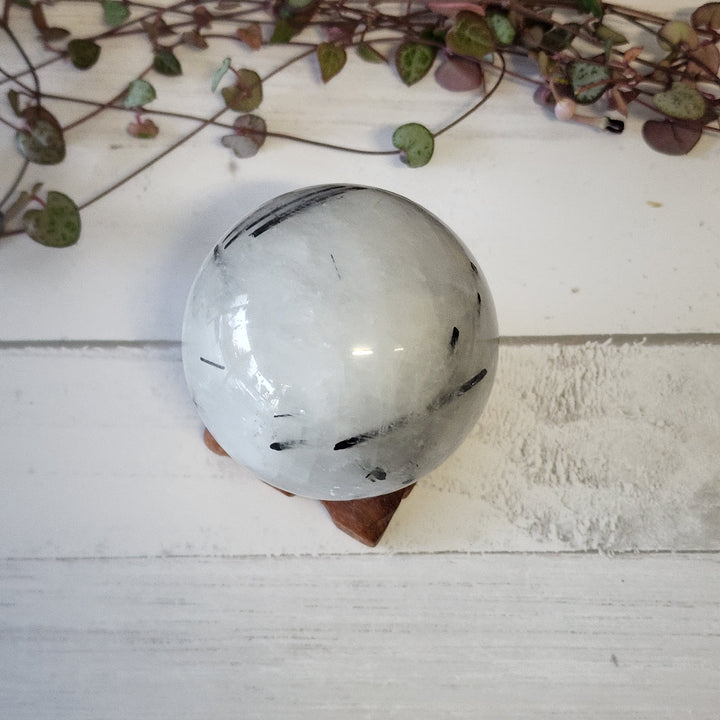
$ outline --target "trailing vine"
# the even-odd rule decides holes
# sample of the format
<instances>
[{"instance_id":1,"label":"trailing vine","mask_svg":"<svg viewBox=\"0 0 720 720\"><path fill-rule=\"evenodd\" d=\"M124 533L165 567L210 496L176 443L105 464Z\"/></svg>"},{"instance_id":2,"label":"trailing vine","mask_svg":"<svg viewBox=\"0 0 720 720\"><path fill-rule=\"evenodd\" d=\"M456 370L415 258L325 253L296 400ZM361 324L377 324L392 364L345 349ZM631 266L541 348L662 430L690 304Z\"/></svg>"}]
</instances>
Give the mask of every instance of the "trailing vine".
<instances>
[{"instance_id":1,"label":"trailing vine","mask_svg":"<svg viewBox=\"0 0 720 720\"><path fill-rule=\"evenodd\" d=\"M0 22L0 82L6 102L0 109L0 127L13 134L20 161L14 176L0 178L8 186L0 189L0 238L24 232L43 245L66 248L80 238L82 210L137 175L209 126L219 128L218 140L239 158L253 157L268 138L279 138L357 153L397 156L410 167L421 167L431 160L437 139L478 110L507 78L532 86L535 100L561 121L583 123L615 134L624 131L624 121L635 109L643 119L642 138L653 150L678 156L690 152L704 134L719 132L720 1L702 5L684 19L669 18L600 0L365 0L181 0L163 5L133 0L90 0L104 29L87 37L52 22L57 8L84 0L3 0ZM336 81L352 53L355 60L385 65L404 84L411 87L430 74L447 91L473 93L478 97L471 107L446 125L432 130L420 121L397 126L384 148L360 149L277 132L259 112L269 79L299 62L316 62L322 84ZM22 188L29 164L54 165L65 161L67 132L109 111L128 113L127 133L141 142L158 136L162 117L181 117L194 123L194 128L123 177L80 204L56 189L43 194L42 183ZM207 89L221 98L220 109L204 117L160 109L153 76L183 77L183 54L189 50L207 51L216 40L229 38L256 52L271 45L288 46L294 53L263 77L250 67L236 67L229 56L218 63ZM41 69L60 62L70 72L83 72L103 61L103 49L130 36L145 37L149 51L145 68L128 78L124 90L103 101L56 92L41 83ZM46 58L35 64L15 27L29 18ZM87 107L81 116L63 125L57 118L57 107L66 101ZM14 52L24 69L12 71L7 63Z\"/></svg>"}]
</instances>

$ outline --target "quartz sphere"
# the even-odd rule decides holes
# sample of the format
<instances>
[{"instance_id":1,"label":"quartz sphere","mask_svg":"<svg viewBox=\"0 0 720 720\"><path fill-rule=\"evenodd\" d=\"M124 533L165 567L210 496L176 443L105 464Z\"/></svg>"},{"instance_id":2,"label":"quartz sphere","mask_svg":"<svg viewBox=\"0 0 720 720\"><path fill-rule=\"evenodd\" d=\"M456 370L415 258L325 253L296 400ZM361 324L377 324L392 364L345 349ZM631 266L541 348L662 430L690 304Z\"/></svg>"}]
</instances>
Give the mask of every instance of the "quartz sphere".
<instances>
[{"instance_id":1,"label":"quartz sphere","mask_svg":"<svg viewBox=\"0 0 720 720\"><path fill-rule=\"evenodd\" d=\"M272 200L235 226L209 254L192 285L184 317L182 352L187 383L204 424L226 452L264 481L289 493L325 500L346 500L379 496L407 486L440 465L459 445L476 423L489 396L497 364L497 321L491 294L481 269L458 238L432 214L404 197L379 189L349 185L323 185L291 192Z\"/></svg>"}]
</instances>

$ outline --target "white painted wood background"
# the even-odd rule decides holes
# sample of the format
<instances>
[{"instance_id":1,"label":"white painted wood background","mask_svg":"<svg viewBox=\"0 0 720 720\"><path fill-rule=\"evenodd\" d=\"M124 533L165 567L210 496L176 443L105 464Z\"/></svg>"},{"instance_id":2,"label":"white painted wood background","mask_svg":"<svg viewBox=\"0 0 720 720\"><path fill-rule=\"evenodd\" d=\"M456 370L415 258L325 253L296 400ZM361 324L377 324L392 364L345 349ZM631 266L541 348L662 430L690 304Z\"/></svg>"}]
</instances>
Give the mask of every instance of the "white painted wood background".
<instances>
[{"instance_id":1,"label":"white painted wood background","mask_svg":"<svg viewBox=\"0 0 720 720\"><path fill-rule=\"evenodd\" d=\"M413 172L393 158L345 155L271 139L253 160L233 160L210 129L85 213L81 243L55 252L18 237L0 242L0 714L1 720L152 718L696 718L718 720L720 711L720 211L720 142L705 137L689 158L667 158L645 149L635 122L619 137L556 122L533 105L528 87L507 83L479 114L440 138L432 164ZM178 337L186 291L201 260L224 231L265 199L302 185L344 181L377 185L405 194L440 215L472 248L494 291L502 336L499 374L486 414L461 449L409 495L377 549L366 549L335 529L318 503L279 494L205 448L182 378ZM344 73L323 88L310 61L268 83L262 111L271 129L383 148L399 122L441 123L472 100L434 90L431 80L407 90L388 71L350 60ZM82 200L147 157L148 146L123 135L128 118L121 112L71 134L67 163L29 175ZM209 78L227 53L239 64L270 68L278 56L246 53L234 45L183 56L185 94L172 94L172 80L157 79L158 107L213 108ZM111 97L123 82L103 63L86 74L65 74L69 93ZM163 120L156 148L171 142L189 127ZM15 162L10 134L0 134L3 169ZM677 0L644 1L636 6L673 14ZM80 110L65 106L57 112L68 120Z\"/></svg>"}]
</instances>

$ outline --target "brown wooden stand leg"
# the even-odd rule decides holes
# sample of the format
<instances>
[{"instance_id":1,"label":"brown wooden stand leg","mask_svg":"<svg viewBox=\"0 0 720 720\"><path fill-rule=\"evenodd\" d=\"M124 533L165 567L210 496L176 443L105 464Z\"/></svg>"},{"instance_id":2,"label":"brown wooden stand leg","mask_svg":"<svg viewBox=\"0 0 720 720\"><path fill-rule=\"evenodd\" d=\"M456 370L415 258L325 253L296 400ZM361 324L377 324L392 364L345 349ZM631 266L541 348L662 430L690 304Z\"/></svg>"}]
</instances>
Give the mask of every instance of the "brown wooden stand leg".
<instances>
[{"instance_id":1,"label":"brown wooden stand leg","mask_svg":"<svg viewBox=\"0 0 720 720\"><path fill-rule=\"evenodd\" d=\"M370 498L345 501L320 501L325 507L335 525L344 532L363 544L373 547L377 545L402 501L411 491L414 484L394 492ZM219 455L228 455L206 428L203 438L206 445L211 451ZM275 487L280 492L292 498L293 494Z\"/></svg>"},{"instance_id":2,"label":"brown wooden stand leg","mask_svg":"<svg viewBox=\"0 0 720 720\"><path fill-rule=\"evenodd\" d=\"M328 511L331 518L337 527L361 543L373 547L377 545L402 501L410 492L414 486L410 486L391 493L371 498L343 501L321 501Z\"/></svg>"},{"instance_id":3,"label":"brown wooden stand leg","mask_svg":"<svg viewBox=\"0 0 720 720\"><path fill-rule=\"evenodd\" d=\"M222 448L212 434L207 429L204 429L203 440L206 446L214 453L218 455L224 456L228 455L226 451Z\"/></svg>"}]
</instances>

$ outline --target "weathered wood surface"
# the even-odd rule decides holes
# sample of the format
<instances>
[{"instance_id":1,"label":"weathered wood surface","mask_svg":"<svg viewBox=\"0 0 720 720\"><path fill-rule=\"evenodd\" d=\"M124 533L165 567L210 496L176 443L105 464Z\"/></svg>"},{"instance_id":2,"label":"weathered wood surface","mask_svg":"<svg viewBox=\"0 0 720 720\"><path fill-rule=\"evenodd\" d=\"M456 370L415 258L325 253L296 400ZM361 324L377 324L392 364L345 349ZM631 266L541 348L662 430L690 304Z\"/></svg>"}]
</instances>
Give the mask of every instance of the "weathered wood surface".
<instances>
[{"instance_id":1,"label":"weathered wood surface","mask_svg":"<svg viewBox=\"0 0 720 720\"><path fill-rule=\"evenodd\" d=\"M476 115L438 138L435 157L424 169L410 170L395 157L351 155L270 138L255 158L241 161L219 142L226 129L208 128L146 172L90 208L83 216L83 238L77 246L55 254L21 237L2 242L3 277L0 286L0 338L9 339L178 340L186 293L200 262L224 233L261 203L285 191L317 183L346 182L379 186L404 195L433 211L469 245L488 278L496 300L502 335L720 332L719 246L720 143L715 135L704 138L689 157L667 157L651 151L642 141L640 120L631 120L621 136L558 121L532 101L532 86L509 80ZM472 106L476 93L452 93L438 88L432 76L409 88L403 85L393 68L365 63L352 55L342 73L324 86L312 57L269 81L259 110L272 130L372 149L392 149L391 131L402 122L422 122L434 130ZM28 188L35 179L85 202L194 128L195 124L157 117L161 132L154 141L138 141L124 131L133 114L116 110L68 132L68 160L57 168L31 167L25 179ZM159 91L152 108L210 115L223 107L219 93L210 93L212 76L224 57L264 73L296 51L277 47L253 53L236 41L214 41L209 51L181 50L182 78L149 77ZM74 71L62 63L43 69L43 86L94 99L109 99L123 90L134 64L139 72L148 62L146 39L125 37L121 43L108 43L98 64L87 72ZM67 23L79 33L101 21L96 5L72 6ZM0 157L7 158L0 175L8 178L17 159L12 131L0 131ZM639 0L632 5L659 13L688 15L676 0ZM85 114L87 107L56 102L51 106L65 122ZM42 310L27 298L29 279L43 290ZM19 58L8 52L4 67L22 66ZM46 9L49 18L66 11L62 5ZM36 33L28 21L25 33L30 38Z\"/></svg>"},{"instance_id":2,"label":"weathered wood surface","mask_svg":"<svg viewBox=\"0 0 720 720\"><path fill-rule=\"evenodd\" d=\"M502 342L498 377L485 414L459 451L405 499L377 551L720 550L720 343L659 344L635 342L522 343ZM0 406L0 557L88 557L178 554L259 554L356 552L358 546L334 527L319 502L286 497L254 479L231 460L211 453L202 441L202 428L184 385L178 345L98 346L7 347L0 349L0 368L4 401Z\"/></svg>"},{"instance_id":3,"label":"weathered wood surface","mask_svg":"<svg viewBox=\"0 0 720 720\"><path fill-rule=\"evenodd\" d=\"M183 147L85 212L81 243L59 253L18 236L0 245L0 720L425 718L719 719L720 715L720 285L718 139L705 137L689 157L671 159L644 148L637 120L619 137L557 122L532 103L531 88L507 83L477 115L439 138L436 155L428 167L411 172L394 158L351 156L271 139L253 160L238 161L218 141L224 130L206 129ZM284 191L323 182L366 183L404 194L437 214L468 244L491 282L502 335L500 372L486 414L461 449L405 499L378 548L364 548L336 529L320 503L283 496L208 449L183 382L178 342L185 298L195 270L219 236L257 205ZM341 76L324 87L310 61L272 79L261 110L272 130L372 148L387 147L394 126L413 120L438 128L476 99L436 90L431 79L405 89L391 70L349 61ZM24 184L38 180L83 202L192 128L163 118L159 137L150 145L125 136L126 113L115 112L69 133L68 162L54 168L29 168ZM277 64L281 49L257 55L234 43L183 55L182 94L175 80L153 77L160 109L212 112L222 101L209 92L212 75L224 56L262 71ZM103 100L123 89L115 68L121 54L146 62L123 48L103 48L103 62L87 73L43 71L43 86ZM2 194L15 156L13 132L0 132ZM669 15L680 9L676 0L641 0L633 5ZM52 106L64 123L84 109ZM92 2L84 8L88 30L100 16ZM0 47L4 69L19 62ZM63 6L45 7L50 20Z\"/></svg>"},{"instance_id":4,"label":"weathered wood surface","mask_svg":"<svg viewBox=\"0 0 720 720\"><path fill-rule=\"evenodd\" d=\"M0 562L0 712L8 720L151 720L307 718L318 720L381 718L523 720L530 718L717 720L720 704L720 557L710 554L603 557L598 555L436 554L430 555L152 559Z\"/></svg>"}]
</instances>

